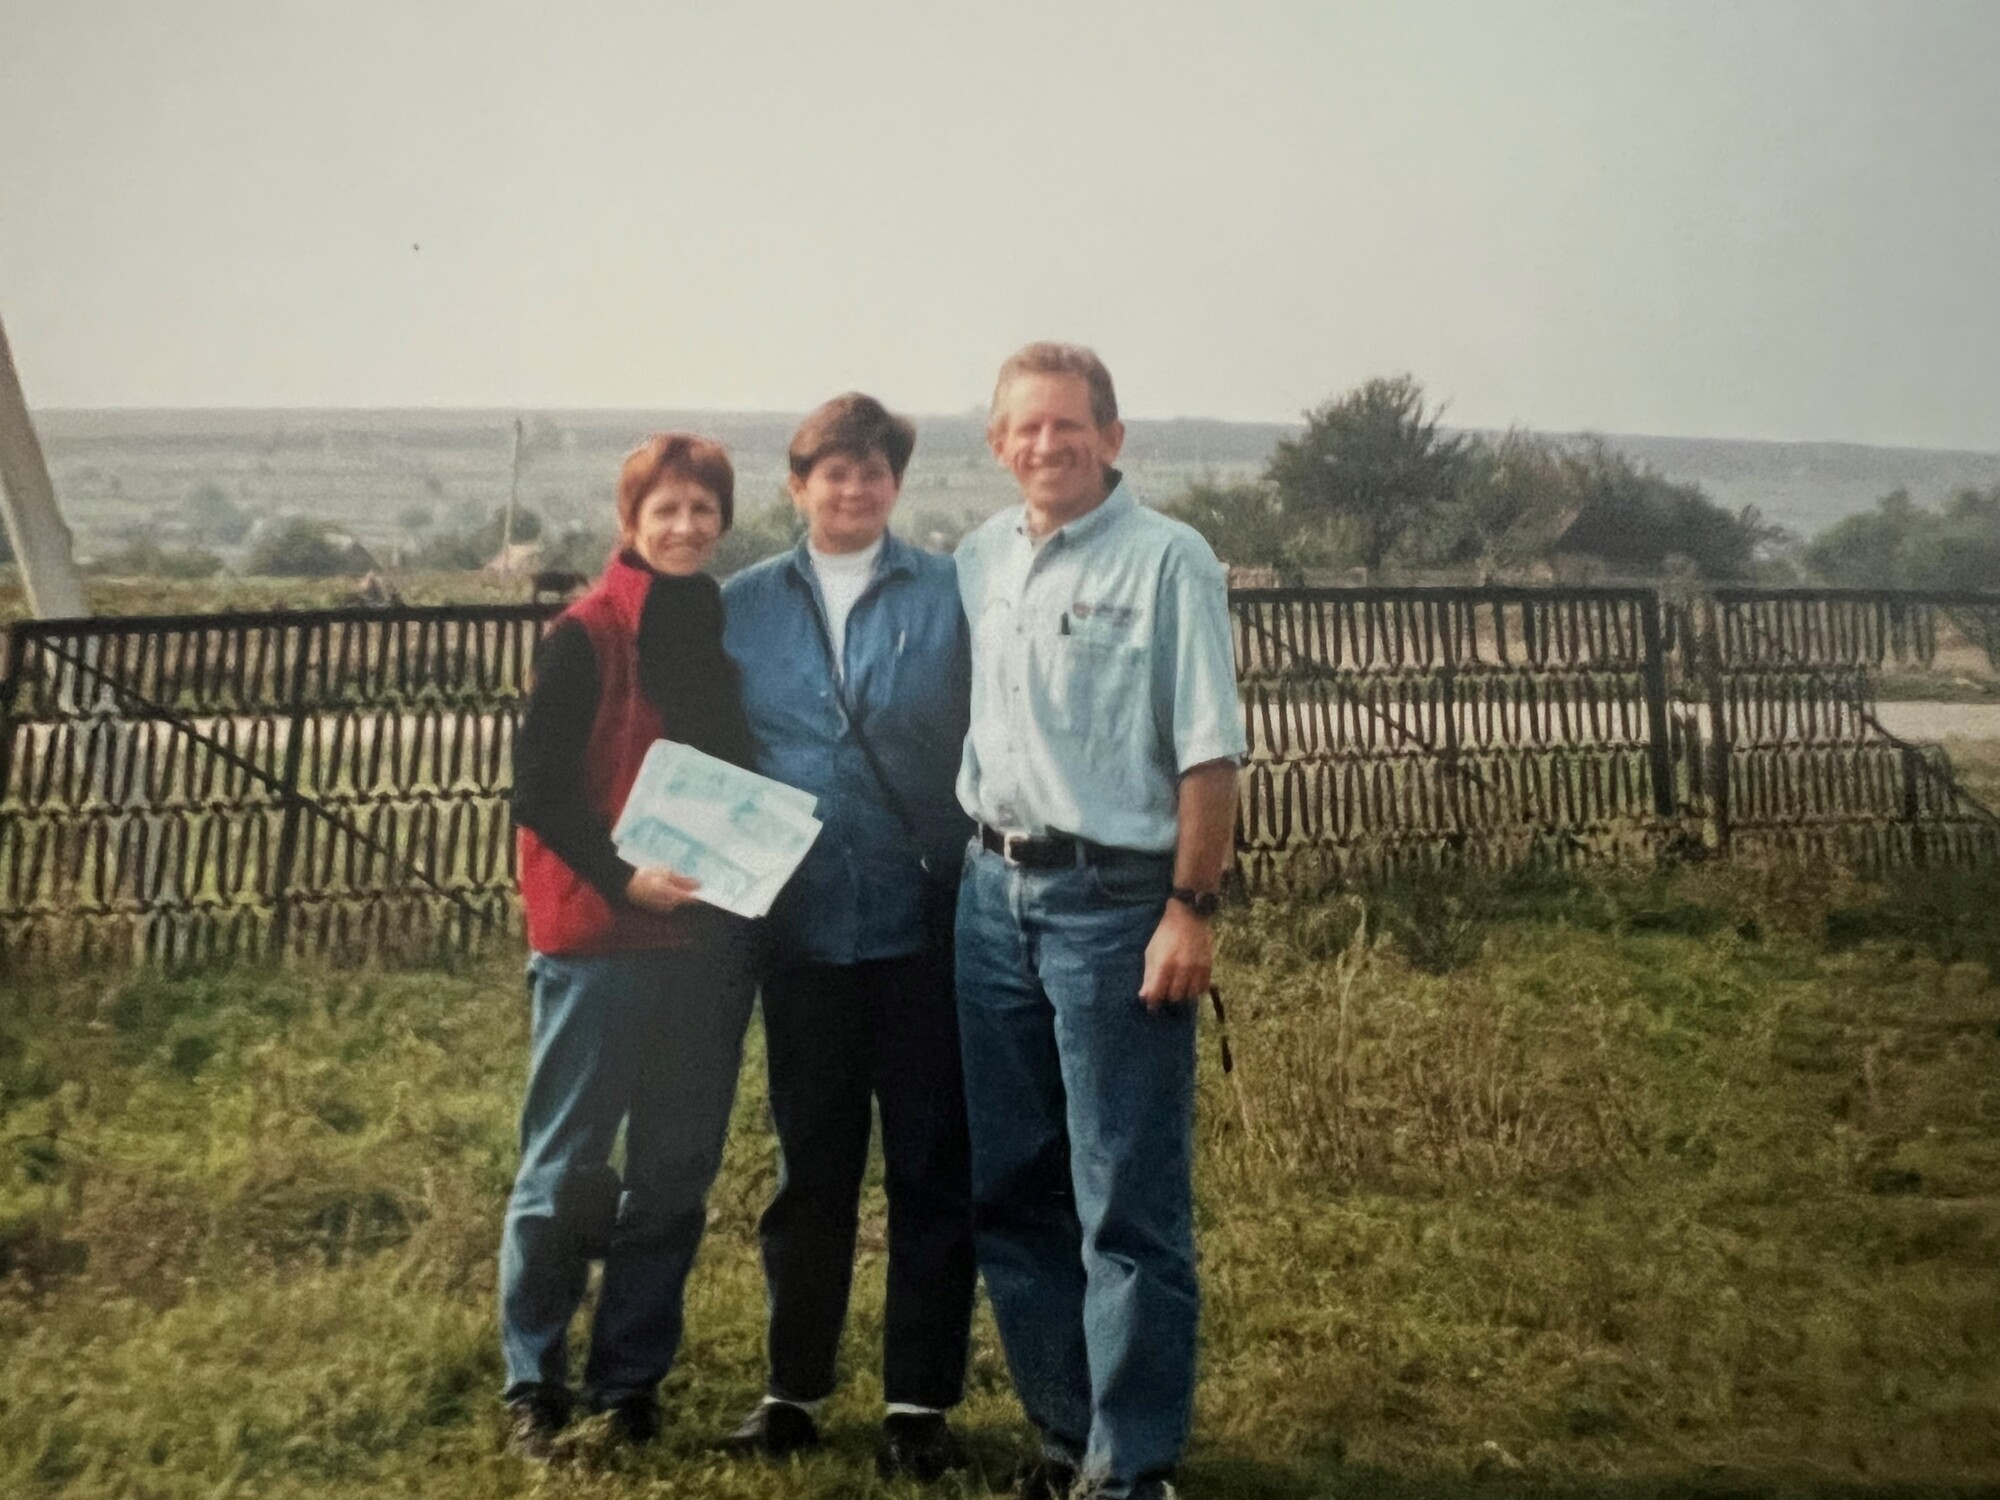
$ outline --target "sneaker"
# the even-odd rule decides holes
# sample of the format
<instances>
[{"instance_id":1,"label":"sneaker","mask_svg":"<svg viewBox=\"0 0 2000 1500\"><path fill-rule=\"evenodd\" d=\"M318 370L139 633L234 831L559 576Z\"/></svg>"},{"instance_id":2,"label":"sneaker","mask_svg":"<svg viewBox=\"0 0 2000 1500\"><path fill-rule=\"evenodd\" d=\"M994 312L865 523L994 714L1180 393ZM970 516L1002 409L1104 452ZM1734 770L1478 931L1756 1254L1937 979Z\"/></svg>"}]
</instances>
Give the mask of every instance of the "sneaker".
<instances>
[{"instance_id":1,"label":"sneaker","mask_svg":"<svg viewBox=\"0 0 2000 1500\"><path fill-rule=\"evenodd\" d=\"M1017 1474L1014 1492L1017 1500L1067 1500L1076 1482L1078 1470L1073 1466L1045 1456L1031 1462Z\"/></svg>"},{"instance_id":2,"label":"sneaker","mask_svg":"<svg viewBox=\"0 0 2000 1500\"><path fill-rule=\"evenodd\" d=\"M662 1425L657 1395L650 1390L627 1395L598 1405L595 1410L608 1415L611 1429L619 1441L634 1447L642 1447L654 1442Z\"/></svg>"},{"instance_id":3,"label":"sneaker","mask_svg":"<svg viewBox=\"0 0 2000 1500\"><path fill-rule=\"evenodd\" d=\"M568 1390L555 1386L530 1386L506 1402L511 1423L508 1450L528 1462L547 1463L552 1458L556 1437L568 1422L571 1412L571 1399Z\"/></svg>"},{"instance_id":4,"label":"sneaker","mask_svg":"<svg viewBox=\"0 0 2000 1500\"><path fill-rule=\"evenodd\" d=\"M776 1458L816 1446L820 1440L817 1423L805 1408L790 1402L773 1400L760 1403L720 1445L725 1451Z\"/></svg>"},{"instance_id":5,"label":"sneaker","mask_svg":"<svg viewBox=\"0 0 2000 1500\"><path fill-rule=\"evenodd\" d=\"M965 1449L941 1412L911 1413L897 1412L885 1416L876 1457L878 1472L885 1478L906 1474L923 1483L934 1483L948 1471L966 1467L970 1461Z\"/></svg>"}]
</instances>

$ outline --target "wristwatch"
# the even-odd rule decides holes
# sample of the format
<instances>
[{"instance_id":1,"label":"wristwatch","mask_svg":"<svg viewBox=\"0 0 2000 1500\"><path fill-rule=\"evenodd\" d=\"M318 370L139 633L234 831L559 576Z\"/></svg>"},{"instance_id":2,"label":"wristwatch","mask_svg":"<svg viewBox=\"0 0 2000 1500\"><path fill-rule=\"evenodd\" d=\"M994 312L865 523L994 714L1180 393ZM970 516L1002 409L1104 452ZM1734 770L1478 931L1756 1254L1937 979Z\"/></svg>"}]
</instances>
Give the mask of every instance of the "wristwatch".
<instances>
[{"instance_id":1,"label":"wristwatch","mask_svg":"<svg viewBox=\"0 0 2000 1500\"><path fill-rule=\"evenodd\" d=\"M1191 887L1175 886L1168 893L1170 899L1179 901L1188 906L1196 916L1205 919L1212 918L1220 907L1221 901L1219 893L1212 891L1198 891Z\"/></svg>"}]
</instances>

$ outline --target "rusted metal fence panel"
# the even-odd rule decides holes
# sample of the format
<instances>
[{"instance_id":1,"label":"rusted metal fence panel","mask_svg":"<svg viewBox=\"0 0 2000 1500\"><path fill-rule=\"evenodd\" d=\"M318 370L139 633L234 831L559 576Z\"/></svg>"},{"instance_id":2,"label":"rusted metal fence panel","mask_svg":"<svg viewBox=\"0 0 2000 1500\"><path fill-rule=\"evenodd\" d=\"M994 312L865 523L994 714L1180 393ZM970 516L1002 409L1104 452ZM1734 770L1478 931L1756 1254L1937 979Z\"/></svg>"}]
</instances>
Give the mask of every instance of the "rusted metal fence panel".
<instances>
[{"instance_id":1,"label":"rusted metal fence panel","mask_svg":"<svg viewBox=\"0 0 2000 1500\"><path fill-rule=\"evenodd\" d=\"M1240 792L1240 870L1252 890L1291 879L1453 860L1499 865L1539 852L1561 861L1645 843L1681 817L1666 690L1665 627L1656 596L1644 589L1521 589L1485 588L1240 589L1232 597L1240 680L1251 749Z\"/></svg>"},{"instance_id":2,"label":"rusted metal fence panel","mask_svg":"<svg viewBox=\"0 0 2000 1500\"><path fill-rule=\"evenodd\" d=\"M0 686L0 953L9 964L59 959L383 954L471 945L517 928L510 819L511 751L531 649L548 606L507 606L111 619L12 626Z\"/></svg>"},{"instance_id":3,"label":"rusted metal fence panel","mask_svg":"<svg viewBox=\"0 0 2000 1500\"><path fill-rule=\"evenodd\" d=\"M1892 734L1880 717L1876 686L1884 669L1935 667L1944 632L1984 655L1986 669L2000 672L2000 595L1879 590L1718 588L1672 607L1678 635L1686 648L1672 664L1680 726L1706 770L1701 803L1710 843L1723 852L1831 861L1871 872L1902 864L1963 864L2000 857L2000 817L1963 786L1942 750Z\"/></svg>"},{"instance_id":4,"label":"rusted metal fence panel","mask_svg":"<svg viewBox=\"0 0 2000 1500\"><path fill-rule=\"evenodd\" d=\"M1891 735L1875 712L1878 673L1932 662L1943 633L2000 669L2000 596L1725 589L1671 601L1646 588L1383 588L1236 590L1232 611L1250 755L1241 783L1240 872L1251 890L1365 870L1631 856L1685 848L1836 860L1868 867L2000 858L2000 820L1964 788L1940 750ZM0 961L386 955L519 940L509 808L513 748L533 644L553 604L35 622L11 626L0 671Z\"/></svg>"}]
</instances>

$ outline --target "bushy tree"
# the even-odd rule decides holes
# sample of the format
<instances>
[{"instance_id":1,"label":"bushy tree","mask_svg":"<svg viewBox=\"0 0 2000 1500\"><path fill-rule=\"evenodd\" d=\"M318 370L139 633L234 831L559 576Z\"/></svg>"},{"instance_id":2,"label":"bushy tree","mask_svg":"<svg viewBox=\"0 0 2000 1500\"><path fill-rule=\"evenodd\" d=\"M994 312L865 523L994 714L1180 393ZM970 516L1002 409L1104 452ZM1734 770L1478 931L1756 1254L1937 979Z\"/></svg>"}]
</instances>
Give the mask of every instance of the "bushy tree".
<instances>
[{"instance_id":1,"label":"bushy tree","mask_svg":"<svg viewBox=\"0 0 2000 1500\"><path fill-rule=\"evenodd\" d=\"M1965 488L1936 512L1919 506L1901 489L1881 498L1873 511L1846 517L1813 538L1803 554L1806 567L1819 581L1842 586L1984 591L2000 589L2000 484L1986 490Z\"/></svg>"},{"instance_id":2,"label":"bushy tree","mask_svg":"<svg viewBox=\"0 0 2000 1500\"><path fill-rule=\"evenodd\" d=\"M248 574L268 576L314 577L338 576L366 571L364 566L356 566L352 554L329 538L324 524L302 518L292 518L266 530L253 543L246 566Z\"/></svg>"},{"instance_id":3,"label":"bushy tree","mask_svg":"<svg viewBox=\"0 0 2000 1500\"><path fill-rule=\"evenodd\" d=\"M1457 502L1465 471L1466 440L1440 431L1440 411L1427 408L1421 387L1408 375L1374 379L1306 414L1306 429L1299 437L1280 440L1267 468L1266 479L1277 493L1279 510L1295 530L1315 530L1335 541L1374 576L1410 529L1449 510Z\"/></svg>"},{"instance_id":4,"label":"bushy tree","mask_svg":"<svg viewBox=\"0 0 2000 1500\"><path fill-rule=\"evenodd\" d=\"M1298 527L1286 515L1277 491L1262 483L1227 485L1197 482L1165 508L1166 513L1191 525L1207 539L1219 557L1231 565L1291 570L1299 565Z\"/></svg>"},{"instance_id":5,"label":"bushy tree","mask_svg":"<svg viewBox=\"0 0 2000 1500\"><path fill-rule=\"evenodd\" d=\"M1710 580L1746 578L1753 572L1760 547L1782 536L1750 506L1734 514L1708 498L1698 485L1669 480L1596 439L1563 455L1564 485L1577 509L1573 520L1556 544L1563 551L1598 558L1621 572L1652 573L1663 571L1673 559L1682 559L1695 575Z\"/></svg>"},{"instance_id":6,"label":"bushy tree","mask_svg":"<svg viewBox=\"0 0 2000 1500\"><path fill-rule=\"evenodd\" d=\"M505 527L505 509L497 508L488 516L447 531L437 531L427 536L413 557L414 566L441 571L472 571L485 567L499 552ZM522 505L516 509L512 538L516 544L540 539L544 529L541 517L531 508Z\"/></svg>"}]
</instances>

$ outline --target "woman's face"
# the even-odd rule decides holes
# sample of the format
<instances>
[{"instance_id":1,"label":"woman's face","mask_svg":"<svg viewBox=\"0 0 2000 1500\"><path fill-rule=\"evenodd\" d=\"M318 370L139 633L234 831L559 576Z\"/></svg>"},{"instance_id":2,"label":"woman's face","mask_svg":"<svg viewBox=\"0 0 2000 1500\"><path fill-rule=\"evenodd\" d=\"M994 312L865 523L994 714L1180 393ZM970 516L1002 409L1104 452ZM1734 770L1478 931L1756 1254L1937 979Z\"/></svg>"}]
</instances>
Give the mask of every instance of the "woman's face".
<instances>
[{"instance_id":1,"label":"woman's face","mask_svg":"<svg viewBox=\"0 0 2000 1500\"><path fill-rule=\"evenodd\" d=\"M807 524L811 544L823 553L848 553L863 550L882 536L899 493L899 483L887 460L879 451L858 457L834 451L818 460L803 480L795 475L789 481L793 503Z\"/></svg>"},{"instance_id":2,"label":"woman's face","mask_svg":"<svg viewBox=\"0 0 2000 1500\"><path fill-rule=\"evenodd\" d=\"M720 501L712 491L694 479L669 474L644 496L635 513L631 546L647 566L662 574L684 576L699 572L709 561L724 530Z\"/></svg>"}]
</instances>

